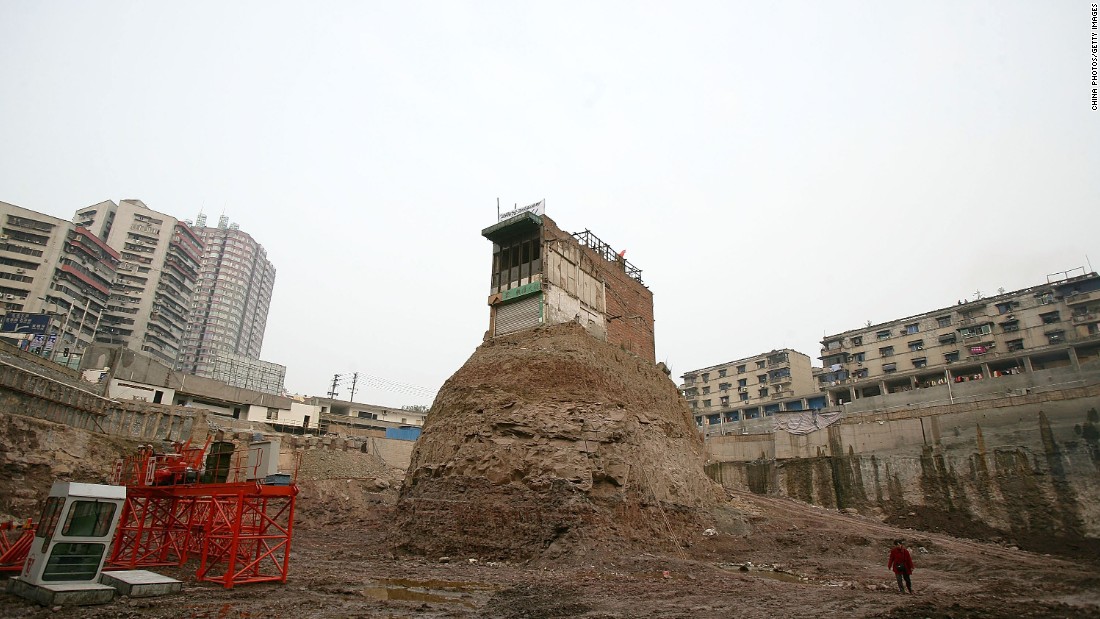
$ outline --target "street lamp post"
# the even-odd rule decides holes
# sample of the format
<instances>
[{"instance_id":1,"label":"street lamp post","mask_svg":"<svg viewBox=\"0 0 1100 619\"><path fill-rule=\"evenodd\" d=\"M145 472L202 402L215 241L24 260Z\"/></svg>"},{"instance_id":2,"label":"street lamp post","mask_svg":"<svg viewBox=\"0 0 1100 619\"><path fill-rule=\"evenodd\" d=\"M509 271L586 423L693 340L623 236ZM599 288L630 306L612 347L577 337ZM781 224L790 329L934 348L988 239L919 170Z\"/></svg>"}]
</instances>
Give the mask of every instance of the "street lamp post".
<instances>
[{"instance_id":1,"label":"street lamp post","mask_svg":"<svg viewBox=\"0 0 1100 619\"><path fill-rule=\"evenodd\" d=\"M86 301L83 314L80 319L75 343L78 347L83 331L83 328L88 311L90 307L90 302L91 298L90 295L86 295ZM98 318L97 316L96 324L98 324ZM94 333L94 326L93 331Z\"/></svg>"},{"instance_id":2,"label":"street lamp post","mask_svg":"<svg viewBox=\"0 0 1100 619\"><path fill-rule=\"evenodd\" d=\"M52 299L48 296L44 297L38 297L38 299L44 301L44 306L52 303L55 311L51 312L42 311L51 315L50 325L43 339L42 349L39 354L42 356L46 356L45 348L49 341L50 334L47 332L53 329L53 318L62 316L58 310L60 306L56 299ZM64 335L64 331L68 324L69 313L66 311L63 321L59 321L58 331L54 333L55 339L54 344L48 356L51 361L55 361L59 342L63 342Z\"/></svg>"}]
</instances>

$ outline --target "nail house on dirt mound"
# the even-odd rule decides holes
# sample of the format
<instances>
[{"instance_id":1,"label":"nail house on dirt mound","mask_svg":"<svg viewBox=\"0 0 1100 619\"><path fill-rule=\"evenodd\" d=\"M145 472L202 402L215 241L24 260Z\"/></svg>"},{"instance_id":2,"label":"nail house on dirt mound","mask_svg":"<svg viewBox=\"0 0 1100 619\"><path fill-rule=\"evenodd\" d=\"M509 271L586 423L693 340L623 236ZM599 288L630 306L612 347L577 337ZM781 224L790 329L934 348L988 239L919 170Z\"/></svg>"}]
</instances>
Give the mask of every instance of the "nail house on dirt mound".
<instances>
[{"instance_id":1,"label":"nail house on dirt mound","mask_svg":"<svg viewBox=\"0 0 1100 619\"><path fill-rule=\"evenodd\" d=\"M483 230L481 235L493 242L493 263L490 297L490 336L496 337L536 326L576 322L592 335L650 361L655 361L653 295L642 281L641 271L625 260L625 251L618 253L588 230L572 234L564 232L544 213L544 200L533 205L504 214L498 223Z\"/></svg>"},{"instance_id":2,"label":"nail house on dirt mound","mask_svg":"<svg viewBox=\"0 0 1100 619\"><path fill-rule=\"evenodd\" d=\"M489 336L439 390L415 447L397 505L398 548L416 554L510 559L588 557L596 550L617 553L678 547L693 535L734 518L717 515L722 489L703 474L703 445L676 385L654 361L653 301L636 268L589 232L566 234L541 212L541 205L510 214L481 233L494 243Z\"/></svg>"}]
</instances>

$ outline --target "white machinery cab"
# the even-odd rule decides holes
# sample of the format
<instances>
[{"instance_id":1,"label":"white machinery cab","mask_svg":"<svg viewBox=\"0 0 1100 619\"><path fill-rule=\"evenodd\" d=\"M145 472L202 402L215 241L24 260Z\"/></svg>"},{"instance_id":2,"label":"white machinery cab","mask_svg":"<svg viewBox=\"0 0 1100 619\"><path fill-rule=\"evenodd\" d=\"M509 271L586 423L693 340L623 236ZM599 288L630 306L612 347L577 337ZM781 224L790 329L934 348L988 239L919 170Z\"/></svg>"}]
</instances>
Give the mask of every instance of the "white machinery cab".
<instances>
[{"instance_id":1,"label":"white machinery cab","mask_svg":"<svg viewBox=\"0 0 1100 619\"><path fill-rule=\"evenodd\" d=\"M66 583L97 582L121 514L126 495L126 487L72 482L55 482L52 486L32 545L21 573L22 580L35 585Z\"/></svg>"}]
</instances>

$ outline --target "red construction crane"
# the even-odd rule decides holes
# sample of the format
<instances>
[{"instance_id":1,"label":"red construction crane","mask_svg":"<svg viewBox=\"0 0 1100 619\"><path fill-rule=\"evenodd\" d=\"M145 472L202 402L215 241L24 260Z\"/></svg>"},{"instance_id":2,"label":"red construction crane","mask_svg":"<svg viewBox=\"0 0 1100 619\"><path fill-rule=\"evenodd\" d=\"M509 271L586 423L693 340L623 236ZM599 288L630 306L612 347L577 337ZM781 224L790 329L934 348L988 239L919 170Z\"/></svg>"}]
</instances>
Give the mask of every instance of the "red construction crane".
<instances>
[{"instance_id":1,"label":"red construction crane","mask_svg":"<svg viewBox=\"0 0 1100 619\"><path fill-rule=\"evenodd\" d=\"M297 489L296 478L300 460L295 458L293 475L262 476L261 464L279 455L257 451L273 448L271 443L239 451L229 442L213 443L209 437L203 447L192 447L189 442L172 444L172 452L157 454L151 445L141 446L135 455L117 461L113 483L126 486L126 498L106 569L132 569L183 564L193 558L198 559L197 579L229 587L256 582L287 581ZM21 572L36 529L30 518L20 527L13 523L0 524L0 571Z\"/></svg>"}]
</instances>

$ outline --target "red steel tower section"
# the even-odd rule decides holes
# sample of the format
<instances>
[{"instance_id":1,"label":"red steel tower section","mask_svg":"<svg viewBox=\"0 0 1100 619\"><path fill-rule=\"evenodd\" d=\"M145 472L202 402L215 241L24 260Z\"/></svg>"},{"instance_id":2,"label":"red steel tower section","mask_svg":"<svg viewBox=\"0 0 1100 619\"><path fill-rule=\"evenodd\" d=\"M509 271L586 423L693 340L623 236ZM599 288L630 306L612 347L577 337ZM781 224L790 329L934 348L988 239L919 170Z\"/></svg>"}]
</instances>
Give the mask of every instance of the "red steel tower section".
<instances>
[{"instance_id":1,"label":"red steel tower section","mask_svg":"<svg viewBox=\"0 0 1100 619\"><path fill-rule=\"evenodd\" d=\"M0 523L0 572L13 572L17 574L21 571L29 550L34 540L35 526L31 519L27 519L25 523L21 526L13 522Z\"/></svg>"},{"instance_id":2,"label":"red steel tower section","mask_svg":"<svg viewBox=\"0 0 1100 619\"><path fill-rule=\"evenodd\" d=\"M212 473L209 459L206 472L198 474L205 450L179 445L176 454L155 455L147 448L118 466L116 483L127 485L127 496L109 560L110 569L132 569L172 565L179 566L196 557L199 561L197 579L231 588L236 585L259 582L285 582L288 573L295 504L298 488L293 478L276 480L252 479L245 462L258 462L259 458L247 458L239 452L224 461L226 467L222 474Z\"/></svg>"}]
</instances>

